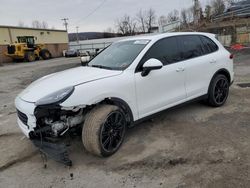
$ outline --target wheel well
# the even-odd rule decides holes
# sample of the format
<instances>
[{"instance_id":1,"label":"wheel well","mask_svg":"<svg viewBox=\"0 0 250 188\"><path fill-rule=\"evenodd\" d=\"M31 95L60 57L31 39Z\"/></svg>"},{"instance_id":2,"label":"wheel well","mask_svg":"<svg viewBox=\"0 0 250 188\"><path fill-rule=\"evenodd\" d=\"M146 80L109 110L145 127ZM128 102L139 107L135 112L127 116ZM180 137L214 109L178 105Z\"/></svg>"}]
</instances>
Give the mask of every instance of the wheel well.
<instances>
[{"instance_id":1,"label":"wheel well","mask_svg":"<svg viewBox=\"0 0 250 188\"><path fill-rule=\"evenodd\" d=\"M124 111L128 124L127 124L129 127L133 125L134 120L132 112L129 106L124 100L117 98L107 98L105 99L98 104L108 104L115 105L119 107Z\"/></svg>"},{"instance_id":2,"label":"wheel well","mask_svg":"<svg viewBox=\"0 0 250 188\"><path fill-rule=\"evenodd\" d=\"M208 88L208 92L211 86L211 84L213 80L216 76L220 74L226 76L226 78L227 78L229 83L231 83L231 77L229 72L225 69L221 69L219 70L215 73L210 81L209 87Z\"/></svg>"},{"instance_id":3,"label":"wheel well","mask_svg":"<svg viewBox=\"0 0 250 188\"><path fill-rule=\"evenodd\" d=\"M227 78L229 83L231 83L231 77L229 72L225 69L221 69L215 73L213 77L213 79L216 75L220 74L226 76L226 78Z\"/></svg>"}]
</instances>

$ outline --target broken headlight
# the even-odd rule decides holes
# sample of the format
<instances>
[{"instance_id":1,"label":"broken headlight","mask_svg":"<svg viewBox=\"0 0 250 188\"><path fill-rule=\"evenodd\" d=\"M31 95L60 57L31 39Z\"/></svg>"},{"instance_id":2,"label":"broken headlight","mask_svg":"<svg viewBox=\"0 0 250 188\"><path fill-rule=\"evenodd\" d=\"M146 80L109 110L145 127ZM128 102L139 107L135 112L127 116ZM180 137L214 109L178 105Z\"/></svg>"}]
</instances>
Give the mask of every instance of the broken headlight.
<instances>
[{"instance_id":1,"label":"broken headlight","mask_svg":"<svg viewBox=\"0 0 250 188\"><path fill-rule=\"evenodd\" d=\"M50 94L39 100L35 103L38 106L47 105L59 103L63 102L73 93L74 89L74 87L68 87L66 88L65 88L51 94Z\"/></svg>"}]
</instances>

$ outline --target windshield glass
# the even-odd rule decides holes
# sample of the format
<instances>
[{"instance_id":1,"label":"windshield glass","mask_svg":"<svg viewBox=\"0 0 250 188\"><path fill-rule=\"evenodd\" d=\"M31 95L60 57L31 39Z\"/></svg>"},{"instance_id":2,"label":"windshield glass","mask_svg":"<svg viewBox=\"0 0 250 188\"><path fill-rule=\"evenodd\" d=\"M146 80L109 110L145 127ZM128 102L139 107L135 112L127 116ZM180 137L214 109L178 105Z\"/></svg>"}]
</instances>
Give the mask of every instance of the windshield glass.
<instances>
[{"instance_id":1,"label":"windshield glass","mask_svg":"<svg viewBox=\"0 0 250 188\"><path fill-rule=\"evenodd\" d=\"M88 66L96 67L101 68L115 70L125 70L135 59L144 48L149 42L149 40L132 40L128 41L118 42L113 44L102 52L97 56L89 62Z\"/></svg>"}]
</instances>

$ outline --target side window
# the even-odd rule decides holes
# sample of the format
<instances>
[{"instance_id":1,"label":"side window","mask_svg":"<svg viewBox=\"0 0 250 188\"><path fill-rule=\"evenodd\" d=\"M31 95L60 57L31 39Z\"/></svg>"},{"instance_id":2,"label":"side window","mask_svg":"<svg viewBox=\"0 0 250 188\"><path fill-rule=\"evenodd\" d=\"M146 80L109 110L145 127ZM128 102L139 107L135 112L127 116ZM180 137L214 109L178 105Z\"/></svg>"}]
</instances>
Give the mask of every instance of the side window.
<instances>
[{"instance_id":1,"label":"side window","mask_svg":"<svg viewBox=\"0 0 250 188\"><path fill-rule=\"evenodd\" d=\"M158 59L159 60L165 65L177 62L181 60L180 52L177 42L176 37L169 37L171 38L166 38L161 40L157 42L151 47L143 58L142 61L143 63L152 58Z\"/></svg>"},{"instance_id":2,"label":"side window","mask_svg":"<svg viewBox=\"0 0 250 188\"><path fill-rule=\"evenodd\" d=\"M178 37L179 40L182 47L182 56L184 60L192 58L198 57L204 54L203 49L203 45L199 37L200 36L192 36L186 35L188 36L182 36Z\"/></svg>"},{"instance_id":3,"label":"side window","mask_svg":"<svg viewBox=\"0 0 250 188\"><path fill-rule=\"evenodd\" d=\"M204 49L204 53L207 54L212 53L218 50L218 46L210 39L204 36L200 36L201 39L203 44Z\"/></svg>"}]
</instances>

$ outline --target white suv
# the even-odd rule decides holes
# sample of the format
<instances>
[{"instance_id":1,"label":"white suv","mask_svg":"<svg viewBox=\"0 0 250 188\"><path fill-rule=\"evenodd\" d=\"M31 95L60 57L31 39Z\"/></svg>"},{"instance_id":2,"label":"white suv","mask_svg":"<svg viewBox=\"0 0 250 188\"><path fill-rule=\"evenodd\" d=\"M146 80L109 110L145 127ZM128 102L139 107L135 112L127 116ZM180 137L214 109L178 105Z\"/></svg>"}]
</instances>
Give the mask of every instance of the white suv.
<instances>
[{"instance_id":1,"label":"white suv","mask_svg":"<svg viewBox=\"0 0 250 188\"><path fill-rule=\"evenodd\" d=\"M169 33L156 35L135 37L114 43L89 62L87 66L72 69L46 76L34 82L17 97L15 102L18 115L18 123L22 131L39 147L48 152L46 143L51 143L56 137L61 139L66 135L80 129L84 148L93 154L100 156L109 156L115 153L122 144L127 126L131 127L141 120L163 110L197 98L204 98L209 105L216 107L222 106L227 100L230 85L234 80L233 63L233 57L218 41L213 34L203 33ZM42 141L39 145L37 141Z\"/></svg>"}]
</instances>

